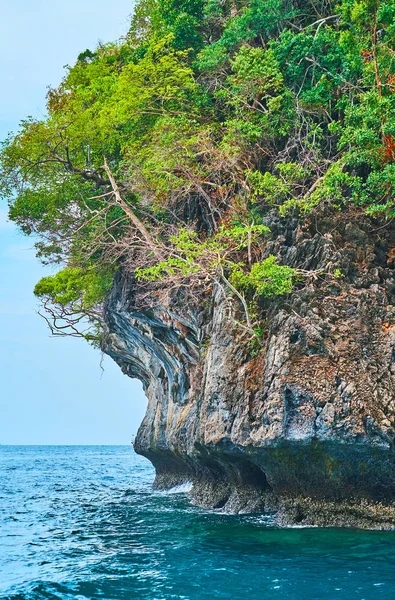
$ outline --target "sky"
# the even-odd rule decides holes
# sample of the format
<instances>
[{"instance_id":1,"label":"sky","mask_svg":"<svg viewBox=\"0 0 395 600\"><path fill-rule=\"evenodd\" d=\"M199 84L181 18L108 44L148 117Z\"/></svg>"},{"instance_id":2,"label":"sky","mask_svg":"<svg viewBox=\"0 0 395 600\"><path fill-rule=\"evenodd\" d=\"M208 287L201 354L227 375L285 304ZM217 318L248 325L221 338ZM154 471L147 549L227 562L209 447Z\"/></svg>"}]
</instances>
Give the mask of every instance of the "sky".
<instances>
[{"instance_id":1,"label":"sky","mask_svg":"<svg viewBox=\"0 0 395 600\"><path fill-rule=\"evenodd\" d=\"M32 291L35 283L43 276L53 271L43 267L35 257L32 240L21 235L7 219L7 205L0 199L0 444L129 444L143 418L146 402L140 383L125 376L109 357L104 358L104 374L100 367L101 354L82 339L51 338L44 320L37 315L38 305ZM117 39L126 33L134 0L66 0L0 0L1 15L0 26L0 140L4 139L9 131L16 131L19 121L29 115L37 117L43 116L47 87L57 85L63 76L65 65L74 63L79 53L87 48L94 49L99 40L105 42Z\"/></svg>"}]
</instances>

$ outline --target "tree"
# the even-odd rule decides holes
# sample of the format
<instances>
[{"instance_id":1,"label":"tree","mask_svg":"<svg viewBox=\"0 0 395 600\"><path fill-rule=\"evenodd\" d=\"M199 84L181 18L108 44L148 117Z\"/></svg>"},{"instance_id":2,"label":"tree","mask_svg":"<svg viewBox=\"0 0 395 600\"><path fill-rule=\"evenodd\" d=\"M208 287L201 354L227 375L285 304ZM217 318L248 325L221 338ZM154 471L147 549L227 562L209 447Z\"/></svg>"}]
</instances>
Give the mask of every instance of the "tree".
<instances>
[{"instance_id":1,"label":"tree","mask_svg":"<svg viewBox=\"0 0 395 600\"><path fill-rule=\"evenodd\" d=\"M61 264L63 271L35 288L50 314L53 327L68 320L71 330L84 320L101 322L101 303L118 268L136 273L145 295L153 296L159 279L164 292L179 284L194 294L202 294L215 283L243 314L244 326L253 331L267 295L287 294L309 274L294 270L266 252L266 241L272 234L264 228L268 211L305 213L353 208L386 218L394 216L395 98L395 0L292 1L288 0L197 0L182 3L171 0L143 0L138 4L127 39L81 53L58 87L49 91L46 117L41 120L25 119L17 133L4 142L0 156L0 188L10 204L10 216L25 234L37 236L37 252L43 261ZM98 292L90 303L92 287Z\"/></svg>"}]
</instances>

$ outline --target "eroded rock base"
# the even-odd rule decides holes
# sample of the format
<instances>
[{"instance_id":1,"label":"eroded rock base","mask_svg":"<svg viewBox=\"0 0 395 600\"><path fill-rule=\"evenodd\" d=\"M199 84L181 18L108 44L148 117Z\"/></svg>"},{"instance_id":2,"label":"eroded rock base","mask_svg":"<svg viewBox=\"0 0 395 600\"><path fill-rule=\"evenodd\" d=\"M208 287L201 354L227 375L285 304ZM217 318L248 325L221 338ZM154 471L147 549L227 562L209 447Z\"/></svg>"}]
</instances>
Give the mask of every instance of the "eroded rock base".
<instances>
[{"instance_id":1,"label":"eroded rock base","mask_svg":"<svg viewBox=\"0 0 395 600\"><path fill-rule=\"evenodd\" d=\"M221 482L202 481L194 483L192 490L189 494L192 504L230 514L262 514L268 516L273 524L282 527L345 527L366 529L395 530L395 509L394 504L363 499L343 500L329 500L298 496L292 497L280 497L273 492L250 487L234 488L230 490L228 486ZM184 483L178 480L178 486Z\"/></svg>"},{"instance_id":2,"label":"eroded rock base","mask_svg":"<svg viewBox=\"0 0 395 600\"><path fill-rule=\"evenodd\" d=\"M142 452L155 464L157 473L155 484L156 489L166 489L192 482L193 486L190 495L192 503L205 508L218 510L228 513L261 513L271 517L278 526L296 526L353 527L375 529L395 529L395 508L390 467L395 457L385 448L353 445L309 443L311 444L289 444L274 448L244 450L235 448L231 450L196 448L194 456L180 456L166 450L150 453Z\"/></svg>"}]
</instances>

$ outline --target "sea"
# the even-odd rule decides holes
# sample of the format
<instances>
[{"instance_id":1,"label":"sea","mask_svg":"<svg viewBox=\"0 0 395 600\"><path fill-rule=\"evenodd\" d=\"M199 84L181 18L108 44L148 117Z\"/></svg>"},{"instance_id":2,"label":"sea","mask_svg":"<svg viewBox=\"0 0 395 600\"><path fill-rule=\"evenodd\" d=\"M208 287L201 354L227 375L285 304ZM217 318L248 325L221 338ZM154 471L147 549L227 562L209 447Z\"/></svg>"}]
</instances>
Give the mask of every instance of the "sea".
<instances>
[{"instance_id":1,"label":"sea","mask_svg":"<svg viewBox=\"0 0 395 600\"><path fill-rule=\"evenodd\" d=\"M148 461L134 453L132 446L0 446L0 598L12 600L60 599L65 600L214 600L218 599L241 600L395 600L395 532L324 528L277 528L269 515L229 515L192 506L189 501L186 486L165 492L153 491L154 470Z\"/></svg>"}]
</instances>

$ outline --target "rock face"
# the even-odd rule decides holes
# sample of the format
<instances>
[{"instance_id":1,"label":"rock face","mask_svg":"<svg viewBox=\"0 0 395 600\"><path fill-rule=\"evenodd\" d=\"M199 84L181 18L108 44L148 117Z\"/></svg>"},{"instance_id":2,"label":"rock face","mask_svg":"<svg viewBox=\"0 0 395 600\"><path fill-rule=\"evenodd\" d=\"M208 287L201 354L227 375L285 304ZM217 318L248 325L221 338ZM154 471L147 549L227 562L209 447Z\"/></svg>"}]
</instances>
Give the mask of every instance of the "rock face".
<instances>
[{"instance_id":1,"label":"rock face","mask_svg":"<svg viewBox=\"0 0 395 600\"><path fill-rule=\"evenodd\" d=\"M192 500L200 505L234 511L271 511L280 523L374 526L395 526L395 281L394 277L395 229L389 225L378 230L371 221L340 214L301 225L296 219L281 219L273 215L267 220L273 235L264 252L279 255L283 264L310 271L341 269L342 276L335 280L318 274L289 296L272 298L264 304L265 334L263 349L254 352L242 331L229 316L230 306L215 292L205 305L193 308L178 296L168 306L146 311L137 305L134 278L118 275L105 309L108 330L103 350L113 357L127 375L142 380L148 399L148 410L136 438L135 450L150 459L156 468L156 487L162 488L193 481Z\"/></svg>"}]
</instances>

